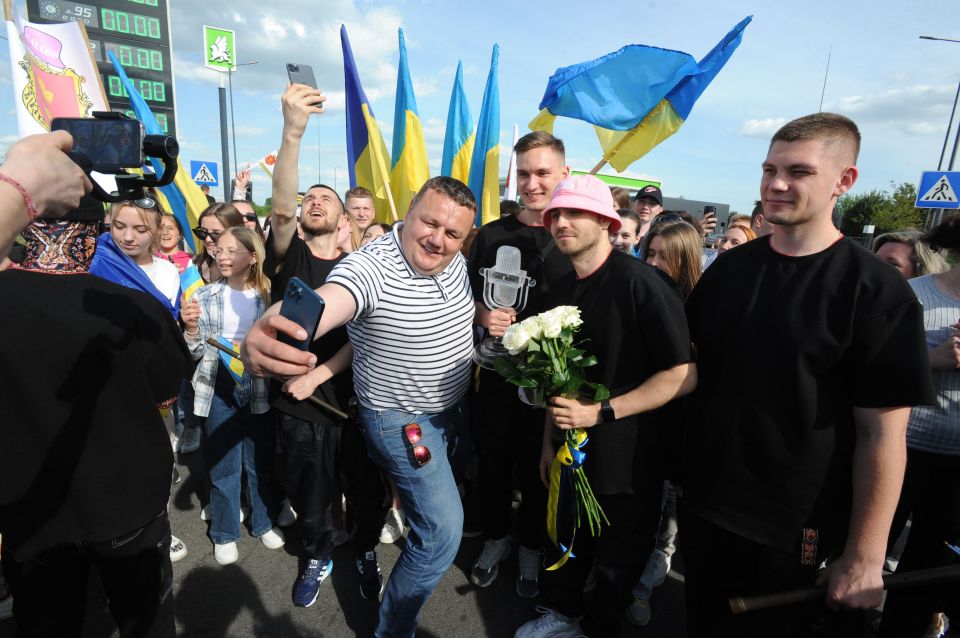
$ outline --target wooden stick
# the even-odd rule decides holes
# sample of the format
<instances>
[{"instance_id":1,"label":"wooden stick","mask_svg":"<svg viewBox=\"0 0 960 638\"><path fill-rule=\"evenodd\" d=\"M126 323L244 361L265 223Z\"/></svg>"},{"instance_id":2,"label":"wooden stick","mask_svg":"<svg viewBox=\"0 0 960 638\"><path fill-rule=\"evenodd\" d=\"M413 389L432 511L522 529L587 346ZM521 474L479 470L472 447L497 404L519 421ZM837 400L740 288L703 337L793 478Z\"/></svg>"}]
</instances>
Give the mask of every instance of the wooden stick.
<instances>
[{"instance_id":1,"label":"wooden stick","mask_svg":"<svg viewBox=\"0 0 960 638\"><path fill-rule=\"evenodd\" d=\"M342 420L347 420L349 415L330 404L313 395L309 395L305 400L333 414ZM234 358L239 359L239 354L235 351L225 346L210 336L206 342L210 345Z\"/></svg>"},{"instance_id":2,"label":"wooden stick","mask_svg":"<svg viewBox=\"0 0 960 638\"><path fill-rule=\"evenodd\" d=\"M601 160L596 166L592 168L589 174L594 175L606 165L607 161L606 159L601 159Z\"/></svg>"},{"instance_id":3,"label":"wooden stick","mask_svg":"<svg viewBox=\"0 0 960 638\"><path fill-rule=\"evenodd\" d=\"M819 585L782 592L748 597L733 597L728 600L731 611L735 615L757 610L816 601L824 601L826 596L826 585ZM883 576L883 586L885 590L907 589L950 581L960 580L960 564L950 566L926 569L909 572L890 574Z\"/></svg>"}]
</instances>

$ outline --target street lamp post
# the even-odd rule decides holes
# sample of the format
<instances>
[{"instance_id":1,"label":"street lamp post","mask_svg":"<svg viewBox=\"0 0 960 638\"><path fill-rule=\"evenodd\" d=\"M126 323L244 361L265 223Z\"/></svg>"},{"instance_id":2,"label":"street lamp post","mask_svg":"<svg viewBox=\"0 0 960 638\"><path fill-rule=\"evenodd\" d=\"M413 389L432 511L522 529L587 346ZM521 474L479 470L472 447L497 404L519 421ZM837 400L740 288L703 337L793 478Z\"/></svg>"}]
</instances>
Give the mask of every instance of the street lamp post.
<instances>
[{"instance_id":1,"label":"street lamp post","mask_svg":"<svg viewBox=\"0 0 960 638\"><path fill-rule=\"evenodd\" d=\"M950 116L938 165L938 170L942 170L944 159L957 109L958 101L960 98L960 82L958 86ZM932 209L926 219L924 225L926 229L932 228L940 223L943 213L943 208L939 209ZM958 125L953 147L947 170L953 170L960 141L960 125ZM960 43L960 40L920 35L919 39Z\"/></svg>"}]
</instances>

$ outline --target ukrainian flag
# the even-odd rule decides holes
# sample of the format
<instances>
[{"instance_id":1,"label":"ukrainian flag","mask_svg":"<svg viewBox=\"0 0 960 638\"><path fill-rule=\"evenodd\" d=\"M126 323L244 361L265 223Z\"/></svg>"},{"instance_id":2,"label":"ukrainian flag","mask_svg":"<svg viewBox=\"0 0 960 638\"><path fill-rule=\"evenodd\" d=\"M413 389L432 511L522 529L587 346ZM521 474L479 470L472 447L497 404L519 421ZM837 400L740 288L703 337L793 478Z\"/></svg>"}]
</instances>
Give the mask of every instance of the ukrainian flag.
<instances>
[{"instance_id":1,"label":"ukrainian flag","mask_svg":"<svg viewBox=\"0 0 960 638\"><path fill-rule=\"evenodd\" d=\"M397 85L392 154L393 162L390 175L390 179L399 217L404 217L411 201L421 187L429 178L429 171L426 150L426 146L408 66L407 55L403 30L399 28L399 38L400 58Z\"/></svg>"},{"instance_id":2,"label":"ukrainian flag","mask_svg":"<svg viewBox=\"0 0 960 638\"><path fill-rule=\"evenodd\" d=\"M184 170L179 158L177 162L178 168L174 182L158 190L166 201L166 209L171 211L180 222L184 229L189 229L198 225L199 216L208 205L206 198L198 186L190 177L189 171ZM108 55L129 96L132 109L138 120L143 124L146 134L162 134L163 132L151 110L127 75L113 52L109 50ZM184 239L191 251L195 253L197 249L193 234L187 230ZM149 158L154 171L158 175L162 174L163 167L159 159Z\"/></svg>"},{"instance_id":3,"label":"ukrainian flag","mask_svg":"<svg viewBox=\"0 0 960 638\"><path fill-rule=\"evenodd\" d=\"M232 342L221 335L217 335L216 339L220 344L234 352L234 357L219 349L218 351L221 361L228 370L235 383L240 384L244 373L244 366L240 358L240 353L238 348Z\"/></svg>"},{"instance_id":4,"label":"ukrainian flag","mask_svg":"<svg viewBox=\"0 0 960 638\"><path fill-rule=\"evenodd\" d=\"M181 291L185 298L185 301L189 301L197 290L204 285L202 278L194 263L190 263L180 276L181 287Z\"/></svg>"},{"instance_id":5,"label":"ukrainian flag","mask_svg":"<svg viewBox=\"0 0 960 638\"><path fill-rule=\"evenodd\" d=\"M462 62L458 62L448 113L441 168L441 175L452 177L467 185L475 140L472 120L463 85L462 68Z\"/></svg>"},{"instance_id":6,"label":"ukrainian flag","mask_svg":"<svg viewBox=\"0 0 960 638\"><path fill-rule=\"evenodd\" d=\"M540 106L541 111L529 124L531 129L551 132L557 115L583 120L594 124L604 155L604 160L621 172L665 139L676 132L688 117L696 101L739 46L743 31L753 18L749 16L736 25L699 63L686 53L641 45L630 45L598 59L557 70L550 79Z\"/></svg>"},{"instance_id":7,"label":"ukrainian flag","mask_svg":"<svg viewBox=\"0 0 960 638\"><path fill-rule=\"evenodd\" d=\"M340 30L344 61L348 166L351 189L361 185L373 193L377 222L393 222L390 205L389 176L387 166L390 160L384 141L367 98L360 82L345 26Z\"/></svg>"},{"instance_id":8,"label":"ukrainian flag","mask_svg":"<svg viewBox=\"0 0 960 638\"><path fill-rule=\"evenodd\" d=\"M494 44L491 65L483 98L469 174L468 185L477 202L478 207L475 224L479 226L499 218L500 191L499 186L499 152L500 118L499 92L497 79L498 69L499 45Z\"/></svg>"}]
</instances>

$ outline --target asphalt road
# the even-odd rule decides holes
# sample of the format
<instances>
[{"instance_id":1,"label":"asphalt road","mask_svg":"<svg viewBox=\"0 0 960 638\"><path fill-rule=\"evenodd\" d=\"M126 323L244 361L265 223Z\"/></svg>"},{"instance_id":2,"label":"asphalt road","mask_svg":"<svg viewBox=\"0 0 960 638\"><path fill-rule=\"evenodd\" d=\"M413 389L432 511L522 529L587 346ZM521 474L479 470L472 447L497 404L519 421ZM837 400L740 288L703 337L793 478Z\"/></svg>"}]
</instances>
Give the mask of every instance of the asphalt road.
<instances>
[{"instance_id":1,"label":"asphalt road","mask_svg":"<svg viewBox=\"0 0 960 638\"><path fill-rule=\"evenodd\" d=\"M188 556L174 564L177 631L181 637L294 638L371 636L376 625L377 604L361 599L352 543L340 546L334 553L334 572L322 585L321 595L311 608L295 608L291 602L291 590L297 574L296 529L287 528L287 545L279 550L267 550L255 537L247 536L239 542L240 561L224 568L214 561L212 544L207 535L207 524L199 519L202 466L201 453L180 456L182 482L173 487L170 505L171 530L187 544ZM515 593L516 552L502 564L500 576L490 587L481 590L468 582L469 569L483 545L481 539L464 539L456 560L422 611L417 637L511 637L519 625L538 616L534 606L542 601L520 599ZM685 638L682 576L675 569L651 600L652 620L646 628L633 627L624 621L625 637ZM83 638L109 638L119 634L105 611L105 600L95 571L87 588L90 606ZM383 572L388 575L401 550L402 540L395 545L380 545L377 550ZM0 638L15 637L15 620L0 621ZM51 595L64 596L72 592L56 591Z\"/></svg>"}]
</instances>

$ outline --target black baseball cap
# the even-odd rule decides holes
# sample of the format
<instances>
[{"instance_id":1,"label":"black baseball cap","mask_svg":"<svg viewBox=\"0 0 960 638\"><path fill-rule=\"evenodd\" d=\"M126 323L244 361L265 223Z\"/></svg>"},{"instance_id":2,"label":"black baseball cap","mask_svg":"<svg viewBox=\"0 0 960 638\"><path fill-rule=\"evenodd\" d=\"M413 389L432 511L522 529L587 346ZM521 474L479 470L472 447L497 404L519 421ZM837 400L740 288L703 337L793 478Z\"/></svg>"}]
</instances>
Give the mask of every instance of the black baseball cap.
<instances>
[{"instance_id":1,"label":"black baseball cap","mask_svg":"<svg viewBox=\"0 0 960 638\"><path fill-rule=\"evenodd\" d=\"M647 185L638 191L635 196L635 201L638 201L643 198L653 199L658 205L662 206L663 202L662 192L658 187L651 185Z\"/></svg>"}]
</instances>

